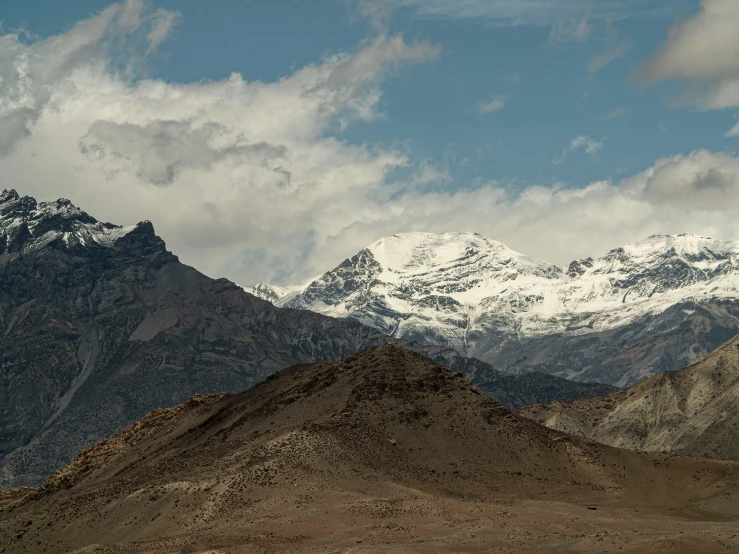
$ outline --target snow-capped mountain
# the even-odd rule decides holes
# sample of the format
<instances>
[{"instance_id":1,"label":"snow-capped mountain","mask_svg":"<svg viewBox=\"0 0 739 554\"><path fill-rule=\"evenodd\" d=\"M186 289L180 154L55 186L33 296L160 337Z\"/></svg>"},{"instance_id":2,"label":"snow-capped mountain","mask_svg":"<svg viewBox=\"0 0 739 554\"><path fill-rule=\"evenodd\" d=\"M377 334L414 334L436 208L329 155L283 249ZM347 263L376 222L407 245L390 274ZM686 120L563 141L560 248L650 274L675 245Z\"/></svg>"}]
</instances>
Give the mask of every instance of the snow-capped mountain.
<instances>
[{"instance_id":1,"label":"snow-capped mountain","mask_svg":"<svg viewBox=\"0 0 739 554\"><path fill-rule=\"evenodd\" d=\"M57 240L61 240L68 249L77 246L95 246L110 247L119 239L143 225L150 225L150 222L142 222L136 226L122 227L98 221L65 199L48 202L37 203L35 199L30 197L20 197L15 190L7 190L0 191L0 257L0 263L6 262L14 257L38 250Z\"/></svg>"},{"instance_id":2,"label":"snow-capped mountain","mask_svg":"<svg viewBox=\"0 0 739 554\"><path fill-rule=\"evenodd\" d=\"M298 285L286 287L282 287L261 282L252 286L241 287L244 291L257 297L266 300L275 304L280 300L287 297L289 295L300 292L302 289L302 285Z\"/></svg>"},{"instance_id":3,"label":"snow-capped mountain","mask_svg":"<svg viewBox=\"0 0 739 554\"><path fill-rule=\"evenodd\" d=\"M465 233L409 233L383 238L297 291L281 292L272 287L278 306L308 309L328 315L355 319L396 337L448 346L463 353L515 371L541 370L576 379L587 379L625 385L664 369L678 369L721 344L739 329L739 243L692 235L656 236L614 250L597 259L577 260L565 267L528 257L482 235ZM708 308L714 323L701 323L688 345L682 336L676 352L658 351L642 344L640 353L626 356L620 367L605 375L597 366L632 346L698 318L705 318ZM608 348L602 353L561 361L562 349L551 344L553 337L568 344L565 353L581 357L571 348L575 341L592 349L595 342ZM610 337L617 331L621 333L616 341ZM658 319L668 314L670 322ZM552 347L560 362L549 352Z\"/></svg>"}]
</instances>

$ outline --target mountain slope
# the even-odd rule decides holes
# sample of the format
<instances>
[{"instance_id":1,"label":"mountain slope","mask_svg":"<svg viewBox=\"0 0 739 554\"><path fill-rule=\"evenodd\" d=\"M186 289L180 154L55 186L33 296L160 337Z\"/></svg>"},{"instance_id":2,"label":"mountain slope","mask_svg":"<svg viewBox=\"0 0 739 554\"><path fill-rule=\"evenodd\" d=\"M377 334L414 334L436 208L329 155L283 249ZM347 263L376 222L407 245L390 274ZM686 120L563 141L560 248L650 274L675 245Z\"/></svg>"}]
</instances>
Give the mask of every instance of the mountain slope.
<instances>
[{"instance_id":1,"label":"mountain slope","mask_svg":"<svg viewBox=\"0 0 739 554\"><path fill-rule=\"evenodd\" d=\"M491 239L470 233L409 233L383 238L309 284L283 292L268 288L270 299L279 306L308 309L331 316L355 319L394 336L423 343L443 345L511 372L541 371L580 381L595 381L623 386L636 382L660 371L679 369L720 345L739 331L739 244L690 235L656 236L612 251L602 258L574 261L566 268L524 256Z\"/></svg>"},{"instance_id":2,"label":"mountain slope","mask_svg":"<svg viewBox=\"0 0 739 554\"><path fill-rule=\"evenodd\" d=\"M719 545L735 545L739 465L654 456L606 447L564 435L518 417L455 374L415 354L387 344L336 363L291 367L240 395L199 396L178 407L154 412L127 430L82 452L74 462L0 515L0 541L9 553L44 547L51 554L96 544L108 552L286 551L349 551L353 549L423 551L530 551L540 548L589 552L639 541L648 527L652 551L710 552ZM633 520L634 511L648 511L648 523ZM700 513L694 526L689 521L690 513Z\"/></svg>"},{"instance_id":3,"label":"mountain slope","mask_svg":"<svg viewBox=\"0 0 739 554\"><path fill-rule=\"evenodd\" d=\"M214 280L181 263L165 246L148 221L126 228L99 222L66 200L42 203L6 190L0 196L0 452L0 486L36 485L61 465L69 462L79 450L124 428L154 409L175 405L196 394L240 391L289 365L336 359L391 340L380 332L352 321L331 319L311 312L280 309L247 293L225 279ZM548 381L538 390L523 391L514 382L509 390L496 386L497 396L511 405L606 392L596 387L569 386L567 382ZM432 355L456 369L495 379L497 372L483 362L462 360L455 352L409 344L419 350L436 350Z\"/></svg>"},{"instance_id":4,"label":"mountain slope","mask_svg":"<svg viewBox=\"0 0 739 554\"><path fill-rule=\"evenodd\" d=\"M690 456L739 460L739 336L727 343L708 356L679 371L660 374L630 388L582 401L533 406L520 410L521 414L549 427L614 446L654 452L667 452Z\"/></svg>"}]
</instances>

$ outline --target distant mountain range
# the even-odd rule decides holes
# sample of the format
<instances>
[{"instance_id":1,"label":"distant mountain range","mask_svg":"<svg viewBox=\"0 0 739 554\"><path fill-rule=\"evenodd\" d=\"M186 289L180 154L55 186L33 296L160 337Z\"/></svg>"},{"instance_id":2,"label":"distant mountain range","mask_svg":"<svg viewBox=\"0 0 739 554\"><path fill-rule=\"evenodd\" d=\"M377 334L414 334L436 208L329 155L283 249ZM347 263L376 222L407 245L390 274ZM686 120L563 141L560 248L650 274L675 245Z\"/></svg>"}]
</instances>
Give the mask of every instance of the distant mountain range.
<instances>
[{"instance_id":1,"label":"distant mountain range","mask_svg":"<svg viewBox=\"0 0 739 554\"><path fill-rule=\"evenodd\" d=\"M152 410L175 405L198 393L239 392L292 364L337 360L364 349L393 341L423 353L474 380L482 388L512 407L605 392L611 387L573 383L546 375L516 376L502 374L481 361L468 359L449 349L392 339L379 331L352 321L335 319L307 311L281 309L251 295L226 279L214 280L179 262L155 233L150 221L127 227L100 222L66 200L39 203L10 189L0 193L0 460L0 487L39 484L54 470L72 460L81 449L128 426Z\"/></svg>"},{"instance_id":2,"label":"distant mountain range","mask_svg":"<svg viewBox=\"0 0 739 554\"><path fill-rule=\"evenodd\" d=\"M481 235L465 233L407 233L380 239L327 273L299 286L282 288L261 284L244 289L279 306L312 310L330 316L353 319L396 337L423 343L442 345L514 373L538 371L580 381L595 381L624 387L662 371L679 369L704 356L739 332L739 243L691 235L657 236L613 250L601 258L576 260L565 267L533 259Z\"/></svg>"}]
</instances>

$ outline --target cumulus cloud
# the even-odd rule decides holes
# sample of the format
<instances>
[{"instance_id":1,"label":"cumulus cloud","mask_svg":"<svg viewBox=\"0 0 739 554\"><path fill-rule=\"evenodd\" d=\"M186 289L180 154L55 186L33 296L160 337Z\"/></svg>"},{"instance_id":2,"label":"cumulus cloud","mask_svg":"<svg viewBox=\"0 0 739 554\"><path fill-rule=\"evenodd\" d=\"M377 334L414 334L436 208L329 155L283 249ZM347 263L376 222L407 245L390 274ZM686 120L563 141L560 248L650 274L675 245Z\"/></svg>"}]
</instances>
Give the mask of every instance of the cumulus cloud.
<instances>
[{"instance_id":1,"label":"cumulus cloud","mask_svg":"<svg viewBox=\"0 0 739 554\"><path fill-rule=\"evenodd\" d=\"M596 154L603 148L606 138L604 138L599 141L585 135L581 135L572 140L569 146L553 159L553 164L560 164L564 162L570 154L581 150L592 156Z\"/></svg>"},{"instance_id":2,"label":"cumulus cloud","mask_svg":"<svg viewBox=\"0 0 739 554\"><path fill-rule=\"evenodd\" d=\"M128 0L122 3L111 5L96 16L78 23L64 34L26 45L22 31L0 36L0 128L0 155L8 152L16 142L30 135L33 127L44 109L49 107L59 109L55 101L55 95L74 94L74 90L59 91L58 86L74 87L74 73L85 71L102 71L103 66L109 67L114 64L116 53L131 60L136 58L135 51L121 51L121 43L135 43L143 33L147 42L146 49L151 52L164 40L176 22L180 14L162 9L151 12L143 0Z\"/></svg>"},{"instance_id":3,"label":"cumulus cloud","mask_svg":"<svg viewBox=\"0 0 739 554\"><path fill-rule=\"evenodd\" d=\"M721 109L739 106L739 15L739 3L734 0L701 0L700 9L694 16L676 24L670 29L666 43L638 70L638 76L648 84L667 79L680 79L690 87L686 97L703 109Z\"/></svg>"},{"instance_id":4,"label":"cumulus cloud","mask_svg":"<svg viewBox=\"0 0 739 554\"><path fill-rule=\"evenodd\" d=\"M644 77L653 81L674 77L686 79L712 79L739 78L739 60L735 54L739 49L739 4L733 0L701 0L699 12L692 17L676 24L670 29L667 41L663 46L645 65L642 69Z\"/></svg>"},{"instance_id":5,"label":"cumulus cloud","mask_svg":"<svg viewBox=\"0 0 739 554\"><path fill-rule=\"evenodd\" d=\"M109 177L117 171L129 171L145 182L157 185L172 185L182 171L188 168L206 170L210 169L218 162L231 158L232 163L274 165L287 156L288 149L283 145L272 145L266 142L250 144L241 136L231 137L231 129L218 122L208 122L197 124L191 121L158 120L145 124L119 123L104 120L98 120L92 123L87 134L80 139L80 152L99 163Z\"/></svg>"},{"instance_id":6,"label":"cumulus cloud","mask_svg":"<svg viewBox=\"0 0 739 554\"><path fill-rule=\"evenodd\" d=\"M477 109L480 114L486 114L493 113L502 109L505 107L505 98L501 97L497 97L489 101L479 103L477 106Z\"/></svg>"},{"instance_id":7,"label":"cumulus cloud","mask_svg":"<svg viewBox=\"0 0 739 554\"><path fill-rule=\"evenodd\" d=\"M0 37L0 173L6 186L44 199L67 196L99 218L125 224L150 218L173 250L185 260L213 275L225 274L242 281L250 277L279 278L312 267L306 253L320 249L328 235L339 233L405 186L412 188L446 177L423 163L414 167L402 152L342 141L330 136L334 126L379 117L377 106L385 79L401 66L429 62L439 55L439 46L382 34L361 44L355 52L332 54L275 82L246 82L238 73L217 82L176 83L135 78L120 59L150 56L176 22L177 14L151 8L142 1L131 0L111 6L59 36L27 43L17 33ZM388 176L396 168L405 168L407 179L394 183Z\"/></svg>"},{"instance_id":8,"label":"cumulus cloud","mask_svg":"<svg viewBox=\"0 0 739 554\"><path fill-rule=\"evenodd\" d=\"M705 150L699 150L686 155L679 155L659 160L649 169L624 181L621 186L625 190L652 204L659 205L670 205L716 211L724 211L729 206L739 203L739 159L726 153L715 153Z\"/></svg>"},{"instance_id":9,"label":"cumulus cloud","mask_svg":"<svg viewBox=\"0 0 739 554\"><path fill-rule=\"evenodd\" d=\"M498 239L523 252L562 263L659 232L689 232L737 236L737 159L703 151L659 161L654 167L622 183L598 182L579 189L566 186L531 186L519 191L496 181L467 188L453 181L443 167L414 160L401 150L337 140L330 132L337 126L376 118L385 80L401 66L432 61L440 52L437 46L382 34L360 45L354 52L333 54L273 82L248 82L239 73L215 82L178 83L136 79L117 60L116 48L137 48L141 57L162 41L151 34L163 20L141 2L129 1L109 8L62 35L27 44L14 34L0 37L0 134L6 147L0 155L1 184L45 200L66 196L100 219L126 225L148 218L180 259L214 276L225 276L244 284L257 281L296 282L326 270L380 237L402 231L476 231ZM575 139L567 150L596 153L604 143L584 136Z\"/></svg>"}]
</instances>

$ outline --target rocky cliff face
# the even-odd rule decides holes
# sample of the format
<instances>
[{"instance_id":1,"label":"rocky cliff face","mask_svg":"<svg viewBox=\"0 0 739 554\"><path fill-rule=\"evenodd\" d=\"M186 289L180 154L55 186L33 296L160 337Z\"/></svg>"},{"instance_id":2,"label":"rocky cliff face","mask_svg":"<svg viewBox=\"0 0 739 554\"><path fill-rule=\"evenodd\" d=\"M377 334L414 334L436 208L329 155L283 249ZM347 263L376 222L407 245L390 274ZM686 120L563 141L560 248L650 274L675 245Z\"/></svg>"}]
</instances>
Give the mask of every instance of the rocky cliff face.
<instances>
[{"instance_id":1,"label":"rocky cliff face","mask_svg":"<svg viewBox=\"0 0 739 554\"><path fill-rule=\"evenodd\" d=\"M689 456L739 460L739 344L739 337L733 339L711 354L682 370L660 374L632 387L589 399L566 403L559 402L525 408L519 413L551 428L586 437L592 440L618 447L654 452L666 452Z\"/></svg>"},{"instance_id":2,"label":"rocky cliff face","mask_svg":"<svg viewBox=\"0 0 739 554\"><path fill-rule=\"evenodd\" d=\"M705 355L739 331L739 244L690 235L656 236L612 251L602 258L578 260L564 267L529 258L483 236L465 233L408 233L381 239L328 273L297 289L262 288L277 305L306 309L333 316L354 319L399 338L445 346L512 372L540 371L582 381L597 381L623 386L637 382L660 371L678 369Z\"/></svg>"},{"instance_id":3,"label":"rocky cliff face","mask_svg":"<svg viewBox=\"0 0 739 554\"><path fill-rule=\"evenodd\" d=\"M0 487L37 484L55 469L73 459L79 450L128 426L153 409L175 405L198 393L240 392L290 364L339 359L363 349L387 342L389 338L376 330L348 320L337 320L311 312L277 308L224 279L214 280L181 263L167 249L148 221L126 228L99 222L66 200L44 203L5 190L0 196L0 444ZM519 386L497 390L498 396L512 406L520 406L523 399L534 402L605 392L597 387L570 387L567 381L551 380L543 388L522 393ZM485 375L488 381L498 375L487 363L459 358L458 353L436 348L431 354L456 370ZM411 346L422 351L429 347Z\"/></svg>"}]
</instances>

